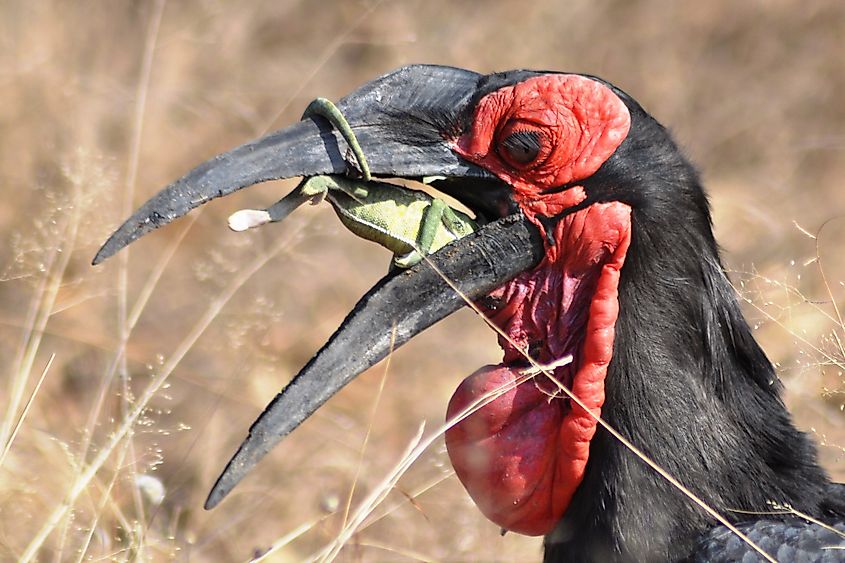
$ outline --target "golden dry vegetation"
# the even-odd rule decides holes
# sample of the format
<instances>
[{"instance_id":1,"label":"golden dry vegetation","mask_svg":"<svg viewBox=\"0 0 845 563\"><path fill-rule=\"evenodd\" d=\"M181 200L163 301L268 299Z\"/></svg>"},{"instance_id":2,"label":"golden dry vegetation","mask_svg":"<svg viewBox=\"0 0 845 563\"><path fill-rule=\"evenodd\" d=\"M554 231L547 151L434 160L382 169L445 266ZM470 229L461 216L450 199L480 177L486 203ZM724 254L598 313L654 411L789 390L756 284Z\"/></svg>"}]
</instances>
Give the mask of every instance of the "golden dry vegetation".
<instances>
[{"instance_id":1,"label":"golden dry vegetation","mask_svg":"<svg viewBox=\"0 0 845 563\"><path fill-rule=\"evenodd\" d=\"M823 462L834 477L845 479L841 317L835 303L843 304L845 220L845 67L842 56L845 3L779 0L684 2L610 0L449 2L413 0L357 1L81 1L15 0L0 3L0 228L0 354L2 360L0 450L0 561L31 555L42 561L117 559L243 561L279 542L273 559L303 561L338 539L351 490L351 514L381 486L424 421L428 433L441 423L450 394L465 375L500 356L492 333L470 312L461 312L432 329L357 380L284 441L224 503L209 513L200 508L209 487L259 411L328 337L352 305L387 270L387 253L344 232L327 207L304 209L286 223L247 234L229 233L224 220L236 208L269 204L293 185L279 181L243 191L148 237L99 267L88 265L100 242L143 200L196 164L226 149L298 119L307 102L318 95L335 99L378 74L411 62L443 63L487 71L521 67L569 70L600 75L627 90L672 130L703 172L714 205L717 234L762 343L780 367L790 405L800 425L818 435ZM474 507L451 472L441 439L434 441L348 539L339 554L340 560L537 560L541 540L498 532ZM826 276L819 275L817 247Z\"/></svg>"}]
</instances>

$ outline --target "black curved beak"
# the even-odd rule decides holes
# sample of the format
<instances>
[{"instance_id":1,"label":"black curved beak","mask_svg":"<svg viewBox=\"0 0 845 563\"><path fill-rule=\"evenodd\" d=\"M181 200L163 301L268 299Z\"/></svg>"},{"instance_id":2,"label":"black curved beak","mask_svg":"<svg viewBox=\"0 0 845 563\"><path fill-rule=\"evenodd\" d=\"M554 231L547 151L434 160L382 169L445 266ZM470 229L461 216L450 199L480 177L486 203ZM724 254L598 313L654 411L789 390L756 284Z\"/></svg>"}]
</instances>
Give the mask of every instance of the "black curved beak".
<instances>
[{"instance_id":1,"label":"black curved beak","mask_svg":"<svg viewBox=\"0 0 845 563\"><path fill-rule=\"evenodd\" d=\"M461 159L450 150L444 139L452 134L463 117L481 74L449 67L416 65L402 68L368 83L338 102L337 106L348 121L366 156L373 176L419 178L431 176L494 178L490 173ZM98 264L141 236L178 218L212 199L230 194L244 187L271 180L325 174L345 174L351 171L345 140L322 117L310 117L298 123L241 146L204 162L150 199L109 238L93 259L93 265Z\"/></svg>"},{"instance_id":2,"label":"black curved beak","mask_svg":"<svg viewBox=\"0 0 845 563\"><path fill-rule=\"evenodd\" d=\"M477 299L539 263L544 252L541 234L517 213L489 223L477 233L451 244L411 269L387 275L361 299L327 343L262 413L216 483L204 506L213 508L269 450L351 380L418 333L462 307L469 300ZM349 123L375 176L420 179L427 176L445 177L433 185L465 203L485 219L496 219L509 207L506 188L487 171L461 159L449 147L448 140L459 136L471 116L471 107L482 76L464 69L414 64L371 81L336 104ZM108 239L92 261L96 265L143 235L182 216L205 202L257 183L275 179L324 174L355 174L354 162L348 161L346 141L321 117L312 117L206 161L150 199Z\"/></svg>"}]
</instances>

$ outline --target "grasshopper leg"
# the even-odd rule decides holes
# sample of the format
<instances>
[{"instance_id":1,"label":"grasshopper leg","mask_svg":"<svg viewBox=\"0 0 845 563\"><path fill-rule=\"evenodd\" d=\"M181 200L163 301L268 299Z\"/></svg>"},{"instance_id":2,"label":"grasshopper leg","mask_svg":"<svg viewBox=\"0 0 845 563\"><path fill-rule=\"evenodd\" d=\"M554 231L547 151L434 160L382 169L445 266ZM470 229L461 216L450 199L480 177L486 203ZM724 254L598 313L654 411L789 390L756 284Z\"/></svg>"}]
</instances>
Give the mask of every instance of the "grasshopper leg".
<instances>
[{"instance_id":1,"label":"grasshopper leg","mask_svg":"<svg viewBox=\"0 0 845 563\"><path fill-rule=\"evenodd\" d=\"M424 256L429 254L436 235L447 214L451 214L450 222L454 216L451 210L445 202L439 199L435 198L424 212L417 237L417 247L410 252L404 255L395 257L394 262L399 268L408 268L420 262Z\"/></svg>"},{"instance_id":2,"label":"grasshopper leg","mask_svg":"<svg viewBox=\"0 0 845 563\"><path fill-rule=\"evenodd\" d=\"M462 230L466 230L466 226L463 220L457 216L454 210L441 200L434 199L442 204L444 208L442 218L443 225L457 238L461 238Z\"/></svg>"},{"instance_id":3,"label":"grasshopper leg","mask_svg":"<svg viewBox=\"0 0 845 563\"><path fill-rule=\"evenodd\" d=\"M310 179L306 178L289 194L270 207L264 210L245 209L232 214L228 220L229 229L239 232L263 225L270 222L277 222L283 220L294 210L307 201L315 198L314 190L320 190L324 196L328 189L324 182L313 186L307 186ZM340 132L353 154L363 180L368 182L372 178L366 158L360 145L349 123L334 103L325 98L317 98L308 105L303 115L303 119L313 115L318 115L326 119ZM422 258L418 256L415 263Z\"/></svg>"},{"instance_id":4,"label":"grasshopper leg","mask_svg":"<svg viewBox=\"0 0 845 563\"><path fill-rule=\"evenodd\" d=\"M310 103L303 114L303 119L313 115L318 115L328 120L340 133L351 150L357 162L358 167L364 181L370 181L372 177L369 168L366 158L360 145L351 127L346 119L334 103L325 98L318 97Z\"/></svg>"}]
</instances>

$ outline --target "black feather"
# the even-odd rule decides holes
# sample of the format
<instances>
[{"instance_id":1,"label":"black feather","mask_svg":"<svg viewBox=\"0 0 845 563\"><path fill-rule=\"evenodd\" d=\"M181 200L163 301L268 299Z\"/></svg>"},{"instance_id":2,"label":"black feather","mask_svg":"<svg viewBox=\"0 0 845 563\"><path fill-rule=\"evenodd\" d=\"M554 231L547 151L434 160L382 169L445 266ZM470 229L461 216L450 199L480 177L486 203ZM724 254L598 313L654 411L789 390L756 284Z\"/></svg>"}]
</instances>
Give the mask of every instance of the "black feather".
<instances>
[{"instance_id":1,"label":"black feather","mask_svg":"<svg viewBox=\"0 0 845 563\"><path fill-rule=\"evenodd\" d=\"M787 521L771 520L761 520L740 524L737 528L753 542L780 563L835 563L845 561L845 523L838 523L830 527L792 519ZM764 559L750 546L723 525L710 531L702 540L691 563L764 563Z\"/></svg>"}]
</instances>

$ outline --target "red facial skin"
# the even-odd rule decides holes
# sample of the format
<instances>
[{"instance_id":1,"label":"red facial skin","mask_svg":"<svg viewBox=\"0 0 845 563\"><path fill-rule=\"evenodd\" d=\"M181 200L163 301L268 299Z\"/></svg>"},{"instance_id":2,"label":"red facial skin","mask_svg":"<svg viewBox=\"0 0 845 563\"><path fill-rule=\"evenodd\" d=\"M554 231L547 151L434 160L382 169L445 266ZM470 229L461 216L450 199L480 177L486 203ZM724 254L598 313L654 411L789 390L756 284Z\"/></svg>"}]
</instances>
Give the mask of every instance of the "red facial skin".
<instances>
[{"instance_id":1,"label":"red facial skin","mask_svg":"<svg viewBox=\"0 0 845 563\"><path fill-rule=\"evenodd\" d=\"M553 246L548 246L543 263L489 295L481 309L505 332L514 344L500 337L505 359L498 366L486 366L464 380L450 401L447 417L452 417L483 395L519 378L527 365L525 350L540 364L547 364L573 353L574 363L554 370L555 379L568 386L593 414L599 415L604 401L604 380L612 355L615 323L618 315L617 287L630 239L630 207L618 202L595 204L569 215L555 225ZM597 428L595 419L557 390L557 385L542 374L514 388L451 428L446 435L447 448L456 473L484 514L501 527L529 535L548 534L563 515L584 474L592 438ZM585 199L584 189L576 185L560 193L542 194L543 190L579 181L593 174L626 138L631 118L622 101L606 86L582 76L546 74L494 92L479 101L472 129L454 143L456 152L493 172L513 187L514 197L528 218L539 225L538 216L554 216ZM535 131L541 147L536 157L528 164L517 163L500 144L508 135L525 130Z\"/></svg>"},{"instance_id":2,"label":"red facial skin","mask_svg":"<svg viewBox=\"0 0 845 563\"><path fill-rule=\"evenodd\" d=\"M513 187L515 198L529 218L539 215L551 217L584 200L584 192L577 187L557 194L541 195L541 191L581 180L590 176L606 161L627 136L630 125L630 114L622 101L607 87L593 80L578 75L543 75L496 91L484 97L477 105L472 129L455 141L454 150L463 157L489 170ZM521 130L536 131L543 140L542 149L536 160L526 165L510 161L497 150L498 144L510 134Z\"/></svg>"}]
</instances>

